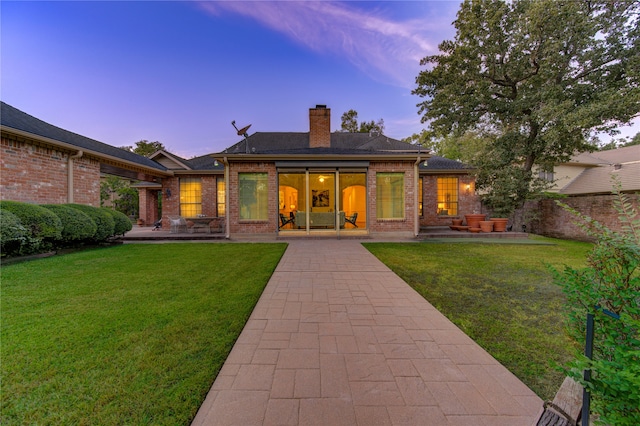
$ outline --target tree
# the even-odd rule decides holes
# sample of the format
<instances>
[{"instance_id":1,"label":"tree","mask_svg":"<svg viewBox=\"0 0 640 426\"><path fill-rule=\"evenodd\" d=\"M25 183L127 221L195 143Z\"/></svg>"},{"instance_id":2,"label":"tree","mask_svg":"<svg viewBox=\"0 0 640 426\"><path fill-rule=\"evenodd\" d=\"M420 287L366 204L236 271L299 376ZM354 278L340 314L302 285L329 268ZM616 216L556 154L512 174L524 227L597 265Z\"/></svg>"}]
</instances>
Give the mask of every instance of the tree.
<instances>
[{"instance_id":1,"label":"tree","mask_svg":"<svg viewBox=\"0 0 640 426\"><path fill-rule=\"evenodd\" d=\"M101 180L100 191L100 203L101 207L112 207L128 216L137 216L139 203L139 195L137 190L130 187L129 181L116 176L108 176Z\"/></svg>"},{"instance_id":2,"label":"tree","mask_svg":"<svg viewBox=\"0 0 640 426\"><path fill-rule=\"evenodd\" d=\"M156 141L154 142L150 142L147 140L142 140L136 143L136 147L128 146L124 146L120 148L141 155L148 157L154 153L160 150L166 150L165 146L160 142Z\"/></svg>"},{"instance_id":3,"label":"tree","mask_svg":"<svg viewBox=\"0 0 640 426\"><path fill-rule=\"evenodd\" d=\"M426 57L420 63L428 68L419 73L413 93L424 99L418 106L423 122L430 122L430 132L439 137L463 135L471 130L480 135L497 134L477 155L477 188L487 194L485 200L493 209L509 215L529 197L545 187L535 175L536 167L546 168L555 163L566 161L576 152L593 151L597 145L588 139L593 131L615 133L615 128L630 121L640 110L640 46L638 22L640 7L638 2L601 0L561 2L553 0L464 0L455 22L456 38L440 43L440 54Z\"/></svg>"},{"instance_id":4,"label":"tree","mask_svg":"<svg viewBox=\"0 0 640 426\"><path fill-rule=\"evenodd\" d=\"M358 115L357 111L351 109L344 113L341 118L341 132L362 133L368 133L373 130L380 134L384 133L384 122L382 118L376 122L372 121L358 123Z\"/></svg>"}]
</instances>

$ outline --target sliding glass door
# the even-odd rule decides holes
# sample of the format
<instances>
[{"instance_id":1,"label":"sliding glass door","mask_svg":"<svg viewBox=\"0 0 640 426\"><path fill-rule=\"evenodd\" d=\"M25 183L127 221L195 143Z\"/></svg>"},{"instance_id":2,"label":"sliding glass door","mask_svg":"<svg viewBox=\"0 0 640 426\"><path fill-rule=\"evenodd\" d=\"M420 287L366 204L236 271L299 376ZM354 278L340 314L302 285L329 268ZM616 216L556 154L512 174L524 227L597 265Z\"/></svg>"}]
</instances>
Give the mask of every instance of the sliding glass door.
<instances>
[{"instance_id":1,"label":"sliding glass door","mask_svg":"<svg viewBox=\"0 0 640 426\"><path fill-rule=\"evenodd\" d=\"M278 209L278 226L280 232L300 231L321 233L327 231L350 230L358 228L366 230L366 172L354 173L343 173L333 170L306 170L304 171L279 171L278 176L279 204Z\"/></svg>"}]
</instances>

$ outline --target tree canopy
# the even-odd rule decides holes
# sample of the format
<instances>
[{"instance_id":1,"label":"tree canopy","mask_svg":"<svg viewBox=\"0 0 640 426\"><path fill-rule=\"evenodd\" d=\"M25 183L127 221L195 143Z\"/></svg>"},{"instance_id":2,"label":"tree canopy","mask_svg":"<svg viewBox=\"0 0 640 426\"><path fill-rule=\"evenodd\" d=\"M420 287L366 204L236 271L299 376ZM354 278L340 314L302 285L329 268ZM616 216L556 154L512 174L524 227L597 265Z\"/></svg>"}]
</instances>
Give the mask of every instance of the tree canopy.
<instances>
[{"instance_id":1,"label":"tree canopy","mask_svg":"<svg viewBox=\"0 0 640 426\"><path fill-rule=\"evenodd\" d=\"M368 133L373 130L381 134L384 132L384 121L382 118L375 122L373 120L368 122L364 121L359 123L358 120L358 115L357 111L351 109L344 113L341 118L341 132L362 133Z\"/></svg>"},{"instance_id":2,"label":"tree canopy","mask_svg":"<svg viewBox=\"0 0 640 426\"><path fill-rule=\"evenodd\" d=\"M160 142L157 141L151 142L147 140L143 140L136 142L135 147L131 146L124 146L120 148L142 155L147 157L160 150L166 150L165 146Z\"/></svg>"},{"instance_id":3,"label":"tree canopy","mask_svg":"<svg viewBox=\"0 0 640 426\"><path fill-rule=\"evenodd\" d=\"M459 142L469 131L479 135L491 135L489 143L483 145L475 157L478 170L477 188L486 192L485 202L508 215L534 192L543 188L534 171L567 160L575 153L595 150L597 145L589 139L593 132L615 132L615 128L630 121L640 110L640 34L639 25L640 3L632 1L591 0L587 1L521 0L465 0L461 6L454 23L456 30L456 38L439 44L440 54L426 57L420 63L428 68L419 73L413 93L424 99L418 106L423 122L429 122L429 138L453 137Z\"/></svg>"}]
</instances>

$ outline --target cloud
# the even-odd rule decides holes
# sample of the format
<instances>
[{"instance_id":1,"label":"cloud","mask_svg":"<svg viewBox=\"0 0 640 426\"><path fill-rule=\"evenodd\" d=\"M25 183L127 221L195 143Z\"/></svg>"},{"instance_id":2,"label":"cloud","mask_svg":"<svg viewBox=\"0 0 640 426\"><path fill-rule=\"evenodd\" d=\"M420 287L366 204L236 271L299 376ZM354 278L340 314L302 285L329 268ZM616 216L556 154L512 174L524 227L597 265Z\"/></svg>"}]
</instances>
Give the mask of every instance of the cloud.
<instances>
[{"instance_id":1,"label":"cloud","mask_svg":"<svg viewBox=\"0 0 640 426\"><path fill-rule=\"evenodd\" d=\"M453 35L450 24L458 7L458 3L444 2L431 2L434 8L428 16L394 20L390 16L395 7L393 2L374 3L375 9L370 8L373 3L308 1L244 1L210 2L199 2L201 9L218 16L228 12L252 18L264 26L285 35L295 42L311 50L322 54L337 55L350 62L375 80L403 87L412 87L420 68L419 61L425 56L437 53L437 46L444 37ZM415 11L424 9L416 7Z\"/></svg>"}]
</instances>

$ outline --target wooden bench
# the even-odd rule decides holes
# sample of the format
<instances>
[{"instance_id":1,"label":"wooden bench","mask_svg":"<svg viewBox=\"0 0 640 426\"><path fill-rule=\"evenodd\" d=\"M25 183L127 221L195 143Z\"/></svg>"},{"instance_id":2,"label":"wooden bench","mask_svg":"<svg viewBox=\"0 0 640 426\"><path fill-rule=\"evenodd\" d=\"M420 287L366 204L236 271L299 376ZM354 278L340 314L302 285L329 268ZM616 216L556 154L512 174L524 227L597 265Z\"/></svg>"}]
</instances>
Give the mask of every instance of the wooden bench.
<instances>
[{"instance_id":1,"label":"wooden bench","mask_svg":"<svg viewBox=\"0 0 640 426\"><path fill-rule=\"evenodd\" d=\"M566 377L555 396L553 402L544 402L544 411L535 426L573 426L577 425L580 417L582 406L582 394L583 390L582 386L570 377Z\"/></svg>"}]
</instances>

